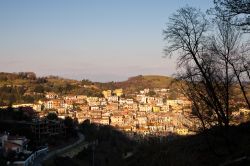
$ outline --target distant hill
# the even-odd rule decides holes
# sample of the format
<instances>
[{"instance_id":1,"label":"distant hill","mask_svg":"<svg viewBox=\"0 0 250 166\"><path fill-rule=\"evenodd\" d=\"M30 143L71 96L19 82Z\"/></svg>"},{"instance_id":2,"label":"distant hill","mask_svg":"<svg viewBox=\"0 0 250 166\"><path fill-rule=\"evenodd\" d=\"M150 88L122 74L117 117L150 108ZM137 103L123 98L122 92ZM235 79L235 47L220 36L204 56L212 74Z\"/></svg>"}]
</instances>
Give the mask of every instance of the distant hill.
<instances>
[{"instance_id":1,"label":"distant hill","mask_svg":"<svg viewBox=\"0 0 250 166\"><path fill-rule=\"evenodd\" d=\"M53 76L41 77L37 77L35 73L31 72L9 73L0 72L0 106L13 104L20 103L31 103L39 100L44 98L46 92L53 92L57 93L61 95L68 94L78 94L96 96L101 96L101 90L92 85L87 87L83 85L89 85L94 83L84 80L85 81L80 81Z\"/></svg>"},{"instance_id":2,"label":"distant hill","mask_svg":"<svg viewBox=\"0 0 250 166\"><path fill-rule=\"evenodd\" d=\"M151 75L144 75L146 76L139 75L141 76L130 77L127 81L119 82L118 81L117 85L123 88L128 88L134 86L134 85L139 86L142 88L169 88L170 84L172 83L174 79L170 77L165 76Z\"/></svg>"},{"instance_id":3,"label":"distant hill","mask_svg":"<svg viewBox=\"0 0 250 166\"><path fill-rule=\"evenodd\" d=\"M95 82L85 79L81 81L63 78L56 76L37 77L35 73L31 72L8 73L0 72L0 105L6 105L12 103L20 103L33 102L44 98L44 94L47 92L54 92L62 95L66 94L96 96L102 96L102 90L121 88L124 89L124 93L131 93L136 92L145 88L170 88L174 80L173 78L165 76L151 75L130 77L128 80L119 82L111 82L105 83Z\"/></svg>"},{"instance_id":4,"label":"distant hill","mask_svg":"<svg viewBox=\"0 0 250 166\"><path fill-rule=\"evenodd\" d=\"M171 77L156 75L148 75L142 76L144 75L141 75L137 76L128 78L128 80L119 82L98 83L94 83L102 89L108 89L121 88L128 92L141 90L147 88L170 88L174 82L174 79Z\"/></svg>"},{"instance_id":5,"label":"distant hill","mask_svg":"<svg viewBox=\"0 0 250 166\"><path fill-rule=\"evenodd\" d=\"M79 81L68 79L63 78L56 76L38 77L37 77L35 73L31 72L26 72L12 73L0 72L0 86L9 85L17 86L20 85L20 86L23 85L23 86L27 85L48 83L49 82L57 84L66 83L74 84L78 82Z\"/></svg>"},{"instance_id":6,"label":"distant hill","mask_svg":"<svg viewBox=\"0 0 250 166\"><path fill-rule=\"evenodd\" d=\"M130 77L127 81L119 82L116 83L117 87L120 87L124 89L126 93L127 92L132 92L140 90L147 88L170 88L170 87L174 81L174 79L170 77L165 76L149 75L144 76L140 75L141 76Z\"/></svg>"}]
</instances>

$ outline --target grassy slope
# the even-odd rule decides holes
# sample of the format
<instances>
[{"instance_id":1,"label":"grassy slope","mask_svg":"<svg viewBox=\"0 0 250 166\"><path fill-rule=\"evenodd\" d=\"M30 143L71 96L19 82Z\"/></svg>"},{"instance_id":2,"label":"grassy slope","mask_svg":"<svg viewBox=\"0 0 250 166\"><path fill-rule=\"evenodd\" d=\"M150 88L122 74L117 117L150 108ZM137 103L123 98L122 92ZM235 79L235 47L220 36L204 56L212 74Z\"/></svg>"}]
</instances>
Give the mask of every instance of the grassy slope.
<instances>
[{"instance_id":1,"label":"grassy slope","mask_svg":"<svg viewBox=\"0 0 250 166\"><path fill-rule=\"evenodd\" d=\"M147 75L145 76L138 76L129 78L127 81L117 83L118 86L122 87L125 91L126 92L130 93L133 92L147 88L166 88L173 89L175 88L177 84L175 84L174 79L170 77L164 76L151 75Z\"/></svg>"},{"instance_id":2,"label":"grassy slope","mask_svg":"<svg viewBox=\"0 0 250 166\"><path fill-rule=\"evenodd\" d=\"M129 88L137 86L138 83L140 83L139 87L140 86L144 88L156 88L154 87L161 88L168 88L173 80L173 78L165 76L151 75L147 75L143 76L138 76L132 77L125 81L117 82L112 83L112 82L105 83L101 83L97 82L94 84L98 85L102 85L107 87L111 85L113 85L115 89L116 88ZM2 80L0 81L0 85L32 85L32 81L27 79L22 79L18 78L17 74L13 73L0 73L0 77L7 77L7 80ZM57 77L47 77L48 83L58 84L58 85L67 83L72 84L80 84L80 81L69 79Z\"/></svg>"},{"instance_id":3,"label":"grassy slope","mask_svg":"<svg viewBox=\"0 0 250 166\"><path fill-rule=\"evenodd\" d=\"M0 74L0 78L6 78L6 80L2 79L0 81L0 86L7 85L12 85L17 86L15 85L31 86L36 85L36 82L34 80L26 79L19 78L17 74L15 73L5 73L1 72ZM75 84L79 82L79 81L57 77L47 77L47 83L59 84L58 85L67 83L71 84Z\"/></svg>"},{"instance_id":4,"label":"grassy slope","mask_svg":"<svg viewBox=\"0 0 250 166\"><path fill-rule=\"evenodd\" d=\"M21 103L27 103L30 98L34 97L35 102L36 101L42 98L45 92L53 92L58 93L63 95L68 94L95 96L102 96L101 91L109 89L123 88L126 94L131 94L145 88L170 88L171 83L174 79L169 77L152 75L146 76L137 76L129 78L127 81L115 82L103 83L95 82L95 83L87 80L83 81L80 81L51 76L43 78L33 78L33 79L21 76L17 73L0 73L0 91L2 102L0 100L1 105L7 105L12 97L12 104ZM4 86L13 86L8 88L13 90L9 90ZM40 95L35 97L33 92L38 92L34 94ZM29 95L29 99L25 98L25 95Z\"/></svg>"},{"instance_id":5,"label":"grassy slope","mask_svg":"<svg viewBox=\"0 0 250 166\"><path fill-rule=\"evenodd\" d=\"M141 86L144 88L168 88L173 80L173 78L164 76L148 75L144 75L146 76L138 76L129 78L127 81L119 82L116 84L123 86L125 89L127 85L129 87L133 86L136 86L137 83L140 83L140 87Z\"/></svg>"}]
</instances>

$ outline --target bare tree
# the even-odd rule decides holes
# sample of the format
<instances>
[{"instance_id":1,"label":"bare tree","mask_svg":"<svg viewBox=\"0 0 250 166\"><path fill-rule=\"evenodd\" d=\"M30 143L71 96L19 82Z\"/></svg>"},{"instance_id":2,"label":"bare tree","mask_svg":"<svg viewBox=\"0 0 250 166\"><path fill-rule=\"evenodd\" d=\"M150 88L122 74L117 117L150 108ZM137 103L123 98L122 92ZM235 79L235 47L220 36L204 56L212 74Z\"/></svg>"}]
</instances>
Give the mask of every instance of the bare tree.
<instances>
[{"instance_id":1,"label":"bare tree","mask_svg":"<svg viewBox=\"0 0 250 166\"><path fill-rule=\"evenodd\" d=\"M250 0L214 0L215 7L216 13L217 11L217 16L220 16L225 17L223 16L234 18L236 19L236 22L232 22L233 25L244 27L244 29L249 30L250 22Z\"/></svg>"},{"instance_id":2,"label":"bare tree","mask_svg":"<svg viewBox=\"0 0 250 166\"><path fill-rule=\"evenodd\" d=\"M247 88L244 83L245 81L246 76L248 76L249 72L248 66L247 64L248 60L247 56L248 57L247 53L249 53L248 49L244 49L249 46L246 45L248 44L243 45L241 41L241 37L242 33L231 24L231 19L230 17L226 19L221 19L219 18L215 21L217 29L218 29L216 35L212 36L211 42L210 51L214 54L218 56L220 60L225 61L225 65L229 66L228 67L226 72L231 73L232 77L231 79L235 79L239 86L246 103L247 106L250 110L250 104L249 100L247 96Z\"/></svg>"},{"instance_id":3,"label":"bare tree","mask_svg":"<svg viewBox=\"0 0 250 166\"><path fill-rule=\"evenodd\" d=\"M203 128L209 127L215 125L227 127L230 121L230 113L234 110L234 106L230 104L234 95L233 89L235 85L235 79L241 84L242 78L238 70L237 62L239 64L239 58L236 58L239 52L238 45L238 39L240 38L240 34L236 33L235 29L232 29L230 22L218 21L217 24L217 33L214 35L208 32L208 22L205 18L205 15L195 8L190 7L181 8L181 9L171 16L164 32L165 38L168 42L165 51L166 55L169 56L176 54L178 55L178 64L181 72L179 74L179 79L184 80L186 84L183 89L185 93L193 103L193 111L202 122ZM242 83L241 88L243 94L247 103L249 103L246 94L245 88Z\"/></svg>"},{"instance_id":4,"label":"bare tree","mask_svg":"<svg viewBox=\"0 0 250 166\"><path fill-rule=\"evenodd\" d=\"M250 76L249 43L241 43L242 33L233 24L233 19L227 16L217 17L213 21L213 25L210 26L203 13L195 8L187 7L180 9L170 17L166 28L163 32L167 44L165 50L167 56L177 55L179 71L178 77L180 80L184 80L185 83L182 88L184 93L193 103L193 113L201 120L203 129L216 125L228 127L232 112L236 110L235 104L230 104L236 100L236 96L235 90L238 86L247 106L250 109L250 102L247 94L248 88L245 82L250 80ZM208 31L208 27L210 27L212 31Z\"/></svg>"}]
</instances>

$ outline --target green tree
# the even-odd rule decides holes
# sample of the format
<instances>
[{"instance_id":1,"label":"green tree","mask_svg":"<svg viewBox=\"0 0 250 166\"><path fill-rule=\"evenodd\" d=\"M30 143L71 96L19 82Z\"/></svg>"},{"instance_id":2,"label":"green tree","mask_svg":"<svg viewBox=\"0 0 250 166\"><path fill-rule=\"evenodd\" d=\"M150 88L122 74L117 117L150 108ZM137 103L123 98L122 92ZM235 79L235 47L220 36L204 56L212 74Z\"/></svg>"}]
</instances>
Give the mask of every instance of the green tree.
<instances>
[{"instance_id":1,"label":"green tree","mask_svg":"<svg viewBox=\"0 0 250 166\"><path fill-rule=\"evenodd\" d=\"M36 85L34 89L34 92L39 93L44 93L44 87L41 85Z\"/></svg>"},{"instance_id":2,"label":"green tree","mask_svg":"<svg viewBox=\"0 0 250 166\"><path fill-rule=\"evenodd\" d=\"M156 95L156 93L154 91L150 90L148 94L148 95L152 97Z\"/></svg>"},{"instance_id":3,"label":"green tree","mask_svg":"<svg viewBox=\"0 0 250 166\"><path fill-rule=\"evenodd\" d=\"M64 119L64 123L66 130L67 136L72 136L76 134L75 130L75 126L74 121L71 117L67 117Z\"/></svg>"},{"instance_id":4,"label":"green tree","mask_svg":"<svg viewBox=\"0 0 250 166\"><path fill-rule=\"evenodd\" d=\"M74 128L74 122L72 118L71 117L67 117L64 119L64 123L66 128L70 128L70 129Z\"/></svg>"},{"instance_id":5,"label":"green tree","mask_svg":"<svg viewBox=\"0 0 250 166\"><path fill-rule=\"evenodd\" d=\"M46 117L48 120L58 120L58 117L56 113L48 113Z\"/></svg>"}]
</instances>

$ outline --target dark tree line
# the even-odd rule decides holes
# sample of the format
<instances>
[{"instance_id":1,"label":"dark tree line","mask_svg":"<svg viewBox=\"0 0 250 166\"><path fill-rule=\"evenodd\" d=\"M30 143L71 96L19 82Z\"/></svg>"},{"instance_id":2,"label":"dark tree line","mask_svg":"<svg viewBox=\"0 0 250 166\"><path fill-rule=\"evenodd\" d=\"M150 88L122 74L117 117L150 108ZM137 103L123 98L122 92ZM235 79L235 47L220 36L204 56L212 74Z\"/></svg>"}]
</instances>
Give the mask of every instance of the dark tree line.
<instances>
[{"instance_id":1,"label":"dark tree line","mask_svg":"<svg viewBox=\"0 0 250 166\"><path fill-rule=\"evenodd\" d=\"M0 106L6 106L11 105L15 103L31 103L40 98L42 97L38 95L29 95L24 93L27 91L27 88L26 88L22 86L18 87L14 86L3 86L1 87L0 88Z\"/></svg>"}]
</instances>

